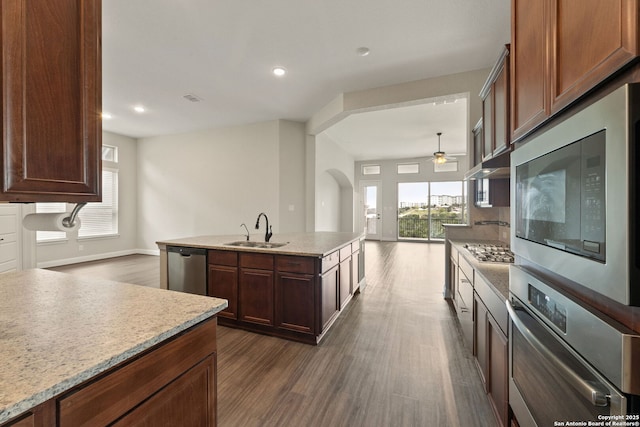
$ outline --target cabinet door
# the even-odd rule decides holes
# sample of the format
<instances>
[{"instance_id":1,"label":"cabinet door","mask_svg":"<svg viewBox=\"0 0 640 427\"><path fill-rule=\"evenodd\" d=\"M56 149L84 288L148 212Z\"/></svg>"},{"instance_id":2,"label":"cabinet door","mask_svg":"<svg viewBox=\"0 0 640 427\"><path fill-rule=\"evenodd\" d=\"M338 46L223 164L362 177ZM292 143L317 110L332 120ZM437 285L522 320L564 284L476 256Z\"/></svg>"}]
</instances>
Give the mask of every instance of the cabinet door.
<instances>
[{"instance_id":1,"label":"cabinet door","mask_svg":"<svg viewBox=\"0 0 640 427\"><path fill-rule=\"evenodd\" d=\"M242 268L240 271L238 300L239 314L239 320L254 323L273 326L274 322L274 272L270 270L259 270Z\"/></svg>"},{"instance_id":2,"label":"cabinet door","mask_svg":"<svg viewBox=\"0 0 640 427\"><path fill-rule=\"evenodd\" d=\"M483 120L483 148L482 159L490 158L493 150L494 132L494 93L491 88L482 102L483 110L482 114Z\"/></svg>"},{"instance_id":3,"label":"cabinet door","mask_svg":"<svg viewBox=\"0 0 640 427\"><path fill-rule=\"evenodd\" d=\"M493 155L496 155L510 148L510 132L508 116L509 114L509 61L508 56L504 61L493 85L494 108L493 123L494 128Z\"/></svg>"},{"instance_id":4,"label":"cabinet door","mask_svg":"<svg viewBox=\"0 0 640 427\"><path fill-rule=\"evenodd\" d=\"M2 131L2 182L0 200L17 201L65 201L69 202L100 201L101 197L101 22L101 0L8 0L2 2L0 17L2 21L2 112L4 125Z\"/></svg>"},{"instance_id":5,"label":"cabinet door","mask_svg":"<svg viewBox=\"0 0 640 427\"><path fill-rule=\"evenodd\" d=\"M352 254L351 265L351 275L352 293L356 293L359 287L358 273L360 260L359 262L360 253L358 249L357 251Z\"/></svg>"},{"instance_id":6,"label":"cabinet door","mask_svg":"<svg viewBox=\"0 0 640 427\"><path fill-rule=\"evenodd\" d=\"M208 287L207 295L225 299L229 302L227 308L218 313L218 316L236 320L238 317L237 307L238 293L238 268L230 266L216 265L209 264Z\"/></svg>"},{"instance_id":7,"label":"cabinet door","mask_svg":"<svg viewBox=\"0 0 640 427\"><path fill-rule=\"evenodd\" d=\"M321 286L321 328L323 332L330 324L338 313L338 293L339 271L339 267L336 265L324 274L322 275Z\"/></svg>"},{"instance_id":8,"label":"cabinet door","mask_svg":"<svg viewBox=\"0 0 640 427\"><path fill-rule=\"evenodd\" d=\"M341 311L344 308L350 297L352 293L351 288L351 257L348 258L340 263L339 286L339 307Z\"/></svg>"},{"instance_id":9,"label":"cabinet door","mask_svg":"<svg viewBox=\"0 0 640 427\"><path fill-rule=\"evenodd\" d=\"M550 0L550 22L553 23L551 35L551 114L555 113L608 77L638 55L638 0Z\"/></svg>"},{"instance_id":10,"label":"cabinet door","mask_svg":"<svg viewBox=\"0 0 640 427\"><path fill-rule=\"evenodd\" d=\"M315 300L314 295L315 283L314 276L310 274L279 272L276 277L275 297L276 301L275 310L276 314L275 319L276 327L311 334L315 334L314 321L314 317Z\"/></svg>"},{"instance_id":11,"label":"cabinet door","mask_svg":"<svg viewBox=\"0 0 640 427\"><path fill-rule=\"evenodd\" d=\"M216 426L216 367L215 354L214 354L190 370L161 390L113 425L114 427L129 426L149 427L164 426Z\"/></svg>"},{"instance_id":12,"label":"cabinet door","mask_svg":"<svg viewBox=\"0 0 640 427\"><path fill-rule=\"evenodd\" d=\"M487 309L478 295L474 293L474 353L485 389L487 385L487 374L488 366L487 362L488 356L487 337Z\"/></svg>"},{"instance_id":13,"label":"cabinet door","mask_svg":"<svg viewBox=\"0 0 640 427\"><path fill-rule=\"evenodd\" d=\"M547 74L546 45L547 39L546 35L547 21L545 17L545 6L548 0L512 0L511 62L511 123L513 140L522 136L542 122L548 115L548 109L547 94L545 82Z\"/></svg>"},{"instance_id":14,"label":"cabinet door","mask_svg":"<svg viewBox=\"0 0 640 427\"><path fill-rule=\"evenodd\" d=\"M474 166L482 162L483 154L483 121L481 118L476 125L473 130L473 150L474 148L473 157L473 164Z\"/></svg>"},{"instance_id":15,"label":"cabinet door","mask_svg":"<svg viewBox=\"0 0 640 427\"><path fill-rule=\"evenodd\" d=\"M502 332L492 316L487 316L487 339L489 359L488 362L489 366L488 391L491 403L502 426L508 426L508 342L506 337Z\"/></svg>"}]
</instances>

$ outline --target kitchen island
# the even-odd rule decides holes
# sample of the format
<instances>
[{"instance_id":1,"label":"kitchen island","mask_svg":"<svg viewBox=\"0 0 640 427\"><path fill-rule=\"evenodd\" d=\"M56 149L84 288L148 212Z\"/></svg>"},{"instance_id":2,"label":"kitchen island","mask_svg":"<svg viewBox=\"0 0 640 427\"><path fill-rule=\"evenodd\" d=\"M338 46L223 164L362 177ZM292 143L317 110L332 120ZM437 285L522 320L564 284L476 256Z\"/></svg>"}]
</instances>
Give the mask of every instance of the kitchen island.
<instances>
[{"instance_id":1,"label":"kitchen island","mask_svg":"<svg viewBox=\"0 0 640 427\"><path fill-rule=\"evenodd\" d=\"M160 249L161 286L166 287L168 274L167 247L173 246L207 249L207 295L228 299L229 307L219 313L219 324L317 345L354 296L365 286L364 267L364 236L360 233L338 232L276 234L270 242L274 247L245 246L246 236L239 235L223 236L201 236L157 242Z\"/></svg>"},{"instance_id":2,"label":"kitchen island","mask_svg":"<svg viewBox=\"0 0 640 427\"><path fill-rule=\"evenodd\" d=\"M223 300L98 279L86 278L51 271L34 269L0 275L0 426L47 425L70 426L146 422L152 425L169 425L174 421L179 424L186 417L199 425L216 425L216 314L227 306L227 302Z\"/></svg>"}]
</instances>

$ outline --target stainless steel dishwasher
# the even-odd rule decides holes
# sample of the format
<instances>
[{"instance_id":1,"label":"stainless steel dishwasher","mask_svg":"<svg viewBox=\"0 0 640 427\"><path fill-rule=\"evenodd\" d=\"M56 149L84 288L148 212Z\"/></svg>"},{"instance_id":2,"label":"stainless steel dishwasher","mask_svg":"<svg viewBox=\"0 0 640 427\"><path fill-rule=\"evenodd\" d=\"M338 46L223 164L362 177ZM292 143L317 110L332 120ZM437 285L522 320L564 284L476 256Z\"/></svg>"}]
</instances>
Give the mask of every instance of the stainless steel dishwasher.
<instances>
[{"instance_id":1,"label":"stainless steel dishwasher","mask_svg":"<svg viewBox=\"0 0 640 427\"><path fill-rule=\"evenodd\" d=\"M206 249L172 246L167 246L168 262L168 289L178 291L202 295L207 295L207 274Z\"/></svg>"}]
</instances>

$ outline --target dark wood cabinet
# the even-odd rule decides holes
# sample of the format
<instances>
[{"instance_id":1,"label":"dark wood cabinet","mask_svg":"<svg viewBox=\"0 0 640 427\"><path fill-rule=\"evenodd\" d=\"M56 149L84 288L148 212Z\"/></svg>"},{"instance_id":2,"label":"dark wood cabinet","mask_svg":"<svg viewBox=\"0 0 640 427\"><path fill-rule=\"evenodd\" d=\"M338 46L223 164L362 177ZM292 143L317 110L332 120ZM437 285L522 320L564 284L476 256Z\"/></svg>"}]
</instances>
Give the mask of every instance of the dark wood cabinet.
<instances>
[{"instance_id":1,"label":"dark wood cabinet","mask_svg":"<svg viewBox=\"0 0 640 427\"><path fill-rule=\"evenodd\" d=\"M80 385L35 407L28 413L2 425L2 427L108 425L135 425L139 426L184 425L215 426L217 421L216 317L213 317L127 361Z\"/></svg>"},{"instance_id":2,"label":"dark wood cabinet","mask_svg":"<svg viewBox=\"0 0 640 427\"><path fill-rule=\"evenodd\" d=\"M238 256L236 252L208 250L208 296L212 296L228 300L228 307L218 313L219 317L234 319L238 319Z\"/></svg>"},{"instance_id":3,"label":"dark wood cabinet","mask_svg":"<svg viewBox=\"0 0 640 427\"><path fill-rule=\"evenodd\" d=\"M498 419L502 426L508 426L509 409L508 402L508 342L507 338L501 330L494 318L490 314L487 317L487 347L486 351L488 358L487 362L488 366L489 376L486 381L488 394L497 419Z\"/></svg>"},{"instance_id":4,"label":"dark wood cabinet","mask_svg":"<svg viewBox=\"0 0 640 427\"><path fill-rule=\"evenodd\" d=\"M456 290L456 295L454 300L457 313L462 329L463 336L466 346L473 353L474 334L473 315L473 273L470 280L461 266L458 270L458 278Z\"/></svg>"},{"instance_id":5,"label":"dark wood cabinet","mask_svg":"<svg viewBox=\"0 0 640 427\"><path fill-rule=\"evenodd\" d=\"M550 0L549 21L553 26L549 33L551 52L549 56L551 73L550 88L551 115L559 111L638 56L638 26L639 2L634 0Z\"/></svg>"},{"instance_id":6,"label":"dark wood cabinet","mask_svg":"<svg viewBox=\"0 0 640 427\"><path fill-rule=\"evenodd\" d=\"M506 45L491 72L480 93L482 100L483 109L482 126L482 154L481 158L485 160L493 157L511 148L509 108L509 72L510 68L509 61L509 45Z\"/></svg>"},{"instance_id":7,"label":"dark wood cabinet","mask_svg":"<svg viewBox=\"0 0 640 427\"><path fill-rule=\"evenodd\" d=\"M239 260L240 267L239 272L238 295L238 317L240 321L272 326L274 325L274 256L269 254L247 253L239 253Z\"/></svg>"},{"instance_id":8,"label":"dark wood cabinet","mask_svg":"<svg viewBox=\"0 0 640 427\"><path fill-rule=\"evenodd\" d=\"M315 263L313 258L294 256L285 256L281 255L276 257L276 278L275 295L276 301L275 310L276 328L307 334L314 335L316 330L314 326L316 301L315 292Z\"/></svg>"},{"instance_id":9,"label":"dark wood cabinet","mask_svg":"<svg viewBox=\"0 0 640 427\"><path fill-rule=\"evenodd\" d=\"M487 333L487 322L488 312L486 307L476 293L474 293L474 345L474 349L473 353L476 358L476 362L483 382L486 388L489 367L488 364Z\"/></svg>"},{"instance_id":10,"label":"dark wood cabinet","mask_svg":"<svg viewBox=\"0 0 640 427\"><path fill-rule=\"evenodd\" d=\"M33 0L25 1L11 0L2 2L0 17L2 21L2 113L3 121L2 144L2 182L0 200L19 202L38 202L55 201L78 202L101 201L101 86L101 0Z\"/></svg>"},{"instance_id":11,"label":"dark wood cabinet","mask_svg":"<svg viewBox=\"0 0 640 427\"><path fill-rule=\"evenodd\" d=\"M473 166L480 164L482 162L484 149L483 144L483 119L481 118L474 127L472 131L473 143Z\"/></svg>"},{"instance_id":12,"label":"dark wood cabinet","mask_svg":"<svg viewBox=\"0 0 640 427\"><path fill-rule=\"evenodd\" d=\"M478 277L475 282L474 307L475 312L474 323L475 336L474 355L492 407L497 419L502 426L508 426L509 417L508 398L508 340L506 334L508 323L508 314L504 303L504 299L496 295L482 277Z\"/></svg>"},{"instance_id":13,"label":"dark wood cabinet","mask_svg":"<svg viewBox=\"0 0 640 427\"><path fill-rule=\"evenodd\" d=\"M513 141L521 139L548 119L581 97L637 57L639 53L638 30L638 0L512 0L511 81L511 121Z\"/></svg>"},{"instance_id":14,"label":"dark wood cabinet","mask_svg":"<svg viewBox=\"0 0 640 427\"><path fill-rule=\"evenodd\" d=\"M335 265L326 272L322 274L321 281L321 330L324 331L330 326L339 313L338 291L339 281L339 266Z\"/></svg>"},{"instance_id":15,"label":"dark wood cabinet","mask_svg":"<svg viewBox=\"0 0 640 427\"><path fill-rule=\"evenodd\" d=\"M352 257L351 244L339 250L339 257L340 261L339 266L339 290L338 294L339 302L339 309L341 310L346 306L352 295L352 284L351 265Z\"/></svg>"},{"instance_id":16,"label":"dark wood cabinet","mask_svg":"<svg viewBox=\"0 0 640 427\"><path fill-rule=\"evenodd\" d=\"M220 324L312 344L316 344L353 297L357 285L364 282L364 260L362 256L364 240L350 243L322 258L312 256L215 249L208 249L208 295L226 299L229 307L218 314Z\"/></svg>"}]
</instances>

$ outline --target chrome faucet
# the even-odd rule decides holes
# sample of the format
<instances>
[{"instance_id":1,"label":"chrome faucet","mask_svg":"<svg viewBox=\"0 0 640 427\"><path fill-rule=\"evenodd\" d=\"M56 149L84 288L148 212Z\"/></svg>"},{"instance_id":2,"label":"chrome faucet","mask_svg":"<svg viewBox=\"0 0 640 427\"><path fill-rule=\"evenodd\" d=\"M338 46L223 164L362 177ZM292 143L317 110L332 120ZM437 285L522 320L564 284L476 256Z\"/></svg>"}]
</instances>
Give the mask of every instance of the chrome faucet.
<instances>
[{"instance_id":1,"label":"chrome faucet","mask_svg":"<svg viewBox=\"0 0 640 427\"><path fill-rule=\"evenodd\" d=\"M268 216L264 213L260 213L257 218L255 229L259 229L259 225L260 217L264 216L266 223L265 242L269 242L270 238L272 237L272 233L271 228L269 225Z\"/></svg>"},{"instance_id":2,"label":"chrome faucet","mask_svg":"<svg viewBox=\"0 0 640 427\"><path fill-rule=\"evenodd\" d=\"M250 238L249 230L248 229L245 223L242 223L240 227L244 227L246 231L246 241L248 242Z\"/></svg>"}]
</instances>

